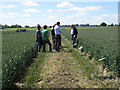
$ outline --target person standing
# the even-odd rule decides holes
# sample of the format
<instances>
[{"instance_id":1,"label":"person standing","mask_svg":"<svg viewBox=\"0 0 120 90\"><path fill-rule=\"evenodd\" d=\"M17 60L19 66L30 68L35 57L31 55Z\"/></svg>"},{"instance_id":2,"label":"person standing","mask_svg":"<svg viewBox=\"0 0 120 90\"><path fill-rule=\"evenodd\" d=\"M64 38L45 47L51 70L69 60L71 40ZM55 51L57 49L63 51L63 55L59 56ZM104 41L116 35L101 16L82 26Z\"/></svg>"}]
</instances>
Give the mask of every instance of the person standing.
<instances>
[{"instance_id":1,"label":"person standing","mask_svg":"<svg viewBox=\"0 0 120 90\"><path fill-rule=\"evenodd\" d=\"M52 26L51 31L52 41L53 49L55 49L55 32L54 28L56 24Z\"/></svg>"},{"instance_id":2,"label":"person standing","mask_svg":"<svg viewBox=\"0 0 120 90\"><path fill-rule=\"evenodd\" d=\"M40 52L42 45L42 37L40 29L41 29L41 27L38 23L36 33L36 41L38 48L38 52Z\"/></svg>"},{"instance_id":3,"label":"person standing","mask_svg":"<svg viewBox=\"0 0 120 90\"><path fill-rule=\"evenodd\" d=\"M44 25L43 27L44 29L42 31L42 36L43 48L43 52L46 52L46 42L49 46L49 52L52 53L52 45L50 41L49 40L48 32L47 27L47 25Z\"/></svg>"},{"instance_id":4,"label":"person standing","mask_svg":"<svg viewBox=\"0 0 120 90\"><path fill-rule=\"evenodd\" d=\"M61 32L62 32L60 28L60 22L57 22L57 23L54 29L55 31L55 50L59 52L60 51L61 39Z\"/></svg>"},{"instance_id":5,"label":"person standing","mask_svg":"<svg viewBox=\"0 0 120 90\"><path fill-rule=\"evenodd\" d=\"M77 45L76 40L78 32L75 26L75 25L72 24L71 27L71 32L72 40L73 48Z\"/></svg>"}]
</instances>

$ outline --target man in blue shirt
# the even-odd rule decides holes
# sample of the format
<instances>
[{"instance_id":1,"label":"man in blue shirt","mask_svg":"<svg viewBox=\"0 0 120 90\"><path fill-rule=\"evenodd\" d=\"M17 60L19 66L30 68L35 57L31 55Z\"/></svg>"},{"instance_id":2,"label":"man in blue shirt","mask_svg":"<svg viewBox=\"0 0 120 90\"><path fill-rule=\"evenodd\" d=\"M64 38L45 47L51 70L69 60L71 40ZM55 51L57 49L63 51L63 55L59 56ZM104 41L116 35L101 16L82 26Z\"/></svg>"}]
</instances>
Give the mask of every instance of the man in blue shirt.
<instances>
[{"instance_id":1,"label":"man in blue shirt","mask_svg":"<svg viewBox=\"0 0 120 90\"><path fill-rule=\"evenodd\" d=\"M36 42L38 46L38 51L39 53L42 46L42 37L40 29L41 29L41 27L38 23L36 33Z\"/></svg>"}]
</instances>

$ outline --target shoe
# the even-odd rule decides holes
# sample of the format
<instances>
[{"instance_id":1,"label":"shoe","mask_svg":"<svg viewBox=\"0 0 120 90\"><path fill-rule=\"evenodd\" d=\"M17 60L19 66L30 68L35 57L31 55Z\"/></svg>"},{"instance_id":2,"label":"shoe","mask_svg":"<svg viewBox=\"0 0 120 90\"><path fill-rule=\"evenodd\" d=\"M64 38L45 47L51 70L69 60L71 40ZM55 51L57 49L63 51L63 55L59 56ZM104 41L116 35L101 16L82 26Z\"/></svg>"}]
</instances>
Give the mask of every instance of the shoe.
<instances>
[{"instance_id":1,"label":"shoe","mask_svg":"<svg viewBox=\"0 0 120 90\"><path fill-rule=\"evenodd\" d=\"M76 46L78 44L76 43L72 46Z\"/></svg>"}]
</instances>

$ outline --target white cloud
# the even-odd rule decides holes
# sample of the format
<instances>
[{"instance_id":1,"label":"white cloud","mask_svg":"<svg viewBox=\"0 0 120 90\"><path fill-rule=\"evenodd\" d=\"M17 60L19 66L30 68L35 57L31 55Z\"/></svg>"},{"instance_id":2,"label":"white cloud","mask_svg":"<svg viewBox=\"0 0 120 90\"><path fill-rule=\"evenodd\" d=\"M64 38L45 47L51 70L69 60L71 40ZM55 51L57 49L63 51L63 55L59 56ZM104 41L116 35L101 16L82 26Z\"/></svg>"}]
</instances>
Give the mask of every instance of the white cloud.
<instances>
[{"instance_id":1,"label":"white cloud","mask_svg":"<svg viewBox=\"0 0 120 90\"><path fill-rule=\"evenodd\" d=\"M98 10L102 8L102 6L90 6L83 8L83 9L87 11L91 11Z\"/></svg>"},{"instance_id":2,"label":"white cloud","mask_svg":"<svg viewBox=\"0 0 120 90\"><path fill-rule=\"evenodd\" d=\"M118 14L104 14L100 16L105 17L113 17L111 18L115 17L114 18L118 17Z\"/></svg>"},{"instance_id":3,"label":"white cloud","mask_svg":"<svg viewBox=\"0 0 120 90\"><path fill-rule=\"evenodd\" d=\"M48 12L52 12L54 10L52 9L48 9Z\"/></svg>"},{"instance_id":4,"label":"white cloud","mask_svg":"<svg viewBox=\"0 0 120 90\"><path fill-rule=\"evenodd\" d=\"M73 11L77 12L73 15L69 15L68 17L70 18L79 17L87 15L88 12L92 11L96 11L101 9L103 7L101 6L91 6L81 7L77 7L74 5L70 3L66 2L62 2L62 3L56 5L56 7L60 8L58 7L63 7L66 9L57 9L58 12L64 12Z\"/></svg>"},{"instance_id":5,"label":"white cloud","mask_svg":"<svg viewBox=\"0 0 120 90\"><path fill-rule=\"evenodd\" d=\"M21 16L25 17L29 17L31 15L29 14L24 14Z\"/></svg>"},{"instance_id":6,"label":"white cloud","mask_svg":"<svg viewBox=\"0 0 120 90\"><path fill-rule=\"evenodd\" d=\"M23 2L22 5L31 6L38 6L38 4L32 1L27 1L27 0Z\"/></svg>"},{"instance_id":7,"label":"white cloud","mask_svg":"<svg viewBox=\"0 0 120 90\"><path fill-rule=\"evenodd\" d=\"M15 18L21 14L18 13L8 12L6 13L0 13L0 17L3 18Z\"/></svg>"},{"instance_id":8,"label":"white cloud","mask_svg":"<svg viewBox=\"0 0 120 90\"><path fill-rule=\"evenodd\" d=\"M40 10L34 9L25 9L22 11L27 12L42 12Z\"/></svg>"},{"instance_id":9,"label":"white cloud","mask_svg":"<svg viewBox=\"0 0 120 90\"><path fill-rule=\"evenodd\" d=\"M118 14L104 14L102 15L93 17L93 20L92 18L91 23L98 23L105 22L109 24L114 23L118 23Z\"/></svg>"},{"instance_id":10,"label":"white cloud","mask_svg":"<svg viewBox=\"0 0 120 90\"><path fill-rule=\"evenodd\" d=\"M108 15L110 14L104 14L101 16L106 17L110 16Z\"/></svg>"},{"instance_id":11,"label":"white cloud","mask_svg":"<svg viewBox=\"0 0 120 90\"><path fill-rule=\"evenodd\" d=\"M4 16L4 13L0 13L0 17Z\"/></svg>"},{"instance_id":12,"label":"white cloud","mask_svg":"<svg viewBox=\"0 0 120 90\"><path fill-rule=\"evenodd\" d=\"M67 17L71 18L84 16L87 15L85 13L81 13L80 15L80 13L76 15L70 15Z\"/></svg>"},{"instance_id":13,"label":"white cloud","mask_svg":"<svg viewBox=\"0 0 120 90\"><path fill-rule=\"evenodd\" d=\"M1 5L0 8L15 8L16 5L15 4L12 4L8 5Z\"/></svg>"},{"instance_id":14,"label":"white cloud","mask_svg":"<svg viewBox=\"0 0 120 90\"><path fill-rule=\"evenodd\" d=\"M74 5L68 2L63 2L58 4L55 6L59 8L60 7L65 7L70 8L74 6Z\"/></svg>"},{"instance_id":15,"label":"white cloud","mask_svg":"<svg viewBox=\"0 0 120 90\"><path fill-rule=\"evenodd\" d=\"M57 19L57 17L55 16L50 16L47 18L52 19Z\"/></svg>"}]
</instances>

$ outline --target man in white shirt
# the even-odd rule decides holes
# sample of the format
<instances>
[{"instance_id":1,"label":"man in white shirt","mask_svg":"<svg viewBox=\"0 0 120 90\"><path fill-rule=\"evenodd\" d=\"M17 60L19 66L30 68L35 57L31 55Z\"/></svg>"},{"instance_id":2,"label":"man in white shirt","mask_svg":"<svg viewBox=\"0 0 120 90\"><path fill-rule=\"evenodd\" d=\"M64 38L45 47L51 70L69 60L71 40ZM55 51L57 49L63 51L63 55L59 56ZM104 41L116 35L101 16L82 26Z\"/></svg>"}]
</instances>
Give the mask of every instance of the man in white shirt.
<instances>
[{"instance_id":1,"label":"man in white shirt","mask_svg":"<svg viewBox=\"0 0 120 90\"><path fill-rule=\"evenodd\" d=\"M54 29L55 31L55 50L59 52L60 51L61 41L61 35L60 35L62 31L60 28L60 22L57 22L57 23Z\"/></svg>"},{"instance_id":2,"label":"man in white shirt","mask_svg":"<svg viewBox=\"0 0 120 90\"><path fill-rule=\"evenodd\" d=\"M71 27L71 32L72 40L73 48L75 48L76 44L77 46L76 40L78 32L75 26L75 25L72 24Z\"/></svg>"}]
</instances>

